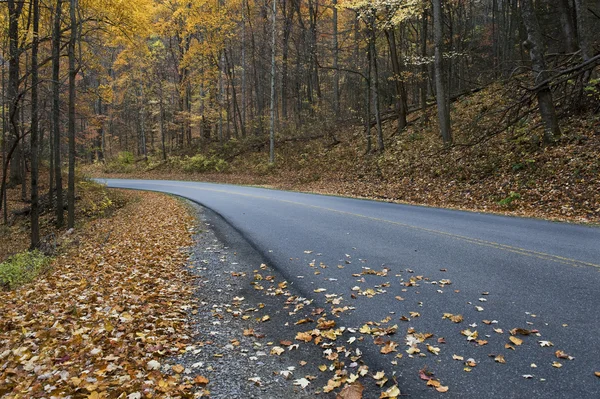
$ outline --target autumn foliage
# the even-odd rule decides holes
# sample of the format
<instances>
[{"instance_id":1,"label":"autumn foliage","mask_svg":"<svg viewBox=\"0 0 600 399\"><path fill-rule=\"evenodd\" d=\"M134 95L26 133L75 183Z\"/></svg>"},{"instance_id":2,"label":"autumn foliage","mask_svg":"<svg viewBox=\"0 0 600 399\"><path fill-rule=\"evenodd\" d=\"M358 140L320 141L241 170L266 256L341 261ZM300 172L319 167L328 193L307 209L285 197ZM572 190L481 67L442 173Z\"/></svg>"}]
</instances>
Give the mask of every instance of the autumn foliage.
<instances>
[{"instance_id":1,"label":"autumn foliage","mask_svg":"<svg viewBox=\"0 0 600 399\"><path fill-rule=\"evenodd\" d=\"M184 386L179 376L153 365L162 359L184 351L187 343L186 309L190 306L191 278L184 269L188 254L180 249L191 244L189 229L194 223L182 203L163 195L149 193L140 198L130 193L125 195L138 198L109 218L98 219L70 237L71 249L54 261L49 272L37 281L14 290L0 293L3 315L0 321L0 396L6 398L29 397L116 397L167 396L174 393L181 393L193 386L193 382Z\"/></svg>"}]
</instances>

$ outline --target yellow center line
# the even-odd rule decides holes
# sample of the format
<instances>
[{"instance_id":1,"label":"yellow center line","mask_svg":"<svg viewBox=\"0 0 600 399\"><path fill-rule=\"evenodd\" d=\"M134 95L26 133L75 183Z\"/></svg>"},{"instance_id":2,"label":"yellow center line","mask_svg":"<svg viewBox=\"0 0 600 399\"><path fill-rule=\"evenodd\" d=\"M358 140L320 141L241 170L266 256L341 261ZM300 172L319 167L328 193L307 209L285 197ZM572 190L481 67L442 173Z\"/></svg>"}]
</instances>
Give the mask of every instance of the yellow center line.
<instances>
[{"instance_id":1,"label":"yellow center line","mask_svg":"<svg viewBox=\"0 0 600 399\"><path fill-rule=\"evenodd\" d=\"M482 246L485 246L517 254L569 265L574 266L590 266L600 269L600 265L579 260L526 249L505 244L474 238L464 236L433 229L426 228L389 220L330 208L293 201L258 195L234 192L225 190L197 187L186 185L158 183L152 183L148 182L147 184L151 184L184 188L236 195L258 199L263 199L296 205L355 217L399 226L415 230L433 234L440 235Z\"/></svg>"}]
</instances>

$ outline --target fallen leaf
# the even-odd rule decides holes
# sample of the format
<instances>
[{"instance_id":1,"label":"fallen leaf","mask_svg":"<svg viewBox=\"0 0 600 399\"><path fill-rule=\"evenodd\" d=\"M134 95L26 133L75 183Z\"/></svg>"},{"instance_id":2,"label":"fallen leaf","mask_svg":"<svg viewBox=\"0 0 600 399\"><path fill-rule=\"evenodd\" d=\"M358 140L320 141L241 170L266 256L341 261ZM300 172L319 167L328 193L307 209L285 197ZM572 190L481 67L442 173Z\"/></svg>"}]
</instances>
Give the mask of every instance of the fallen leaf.
<instances>
[{"instance_id":1,"label":"fallen leaf","mask_svg":"<svg viewBox=\"0 0 600 399\"><path fill-rule=\"evenodd\" d=\"M441 386L441 383L437 380L433 379L429 379L431 380L428 380L426 385L428 386L432 386L437 388L437 387Z\"/></svg>"},{"instance_id":2,"label":"fallen leaf","mask_svg":"<svg viewBox=\"0 0 600 399\"><path fill-rule=\"evenodd\" d=\"M359 382L354 382L349 385L345 385L343 389L340 391L336 397L336 399L361 399L363 394L364 389L363 385Z\"/></svg>"},{"instance_id":3,"label":"fallen leaf","mask_svg":"<svg viewBox=\"0 0 600 399\"><path fill-rule=\"evenodd\" d=\"M572 360L575 358L562 351L563 350L558 350L555 352L555 356L558 358Z\"/></svg>"},{"instance_id":4,"label":"fallen leaf","mask_svg":"<svg viewBox=\"0 0 600 399\"><path fill-rule=\"evenodd\" d=\"M563 367L562 366L562 364L556 361L555 360L552 364L552 367L559 368Z\"/></svg>"},{"instance_id":5,"label":"fallen leaf","mask_svg":"<svg viewBox=\"0 0 600 399\"><path fill-rule=\"evenodd\" d=\"M307 387L310 383L310 381L305 378L302 378L294 380L293 385L299 386L303 389Z\"/></svg>"},{"instance_id":6,"label":"fallen leaf","mask_svg":"<svg viewBox=\"0 0 600 399\"><path fill-rule=\"evenodd\" d=\"M199 385L203 385L208 384L209 381L208 378L207 378L203 376L199 375L194 378L194 383Z\"/></svg>"},{"instance_id":7,"label":"fallen leaf","mask_svg":"<svg viewBox=\"0 0 600 399\"><path fill-rule=\"evenodd\" d=\"M385 399L387 398L392 399L396 398L401 395L401 393L397 385L395 385L385 390L387 391L381 392L379 399Z\"/></svg>"},{"instance_id":8,"label":"fallen leaf","mask_svg":"<svg viewBox=\"0 0 600 399\"><path fill-rule=\"evenodd\" d=\"M175 373L180 374L184 371L185 368L181 365L179 364L171 367L171 368Z\"/></svg>"},{"instance_id":9,"label":"fallen leaf","mask_svg":"<svg viewBox=\"0 0 600 399\"><path fill-rule=\"evenodd\" d=\"M278 356L282 354L285 350L282 348L278 346L275 346L271 348L270 354L272 355L276 355Z\"/></svg>"},{"instance_id":10,"label":"fallen leaf","mask_svg":"<svg viewBox=\"0 0 600 399\"><path fill-rule=\"evenodd\" d=\"M152 360L148 362L146 368L149 370L156 370L160 369L160 365L161 366L159 362L155 360Z\"/></svg>"},{"instance_id":11,"label":"fallen leaf","mask_svg":"<svg viewBox=\"0 0 600 399\"><path fill-rule=\"evenodd\" d=\"M516 337L512 336L510 336L509 339L511 342L517 346L523 345L522 344L523 342L524 341Z\"/></svg>"},{"instance_id":12,"label":"fallen leaf","mask_svg":"<svg viewBox=\"0 0 600 399\"><path fill-rule=\"evenodd\" d=\"M499 355L494 358L495 362L502 363L502 364L506 363L506 361L503 355Z\"/></svg>"},{"instance_id":13,"label":"fallen leaf","mask_svg":"<svg viewBox=\"0 0 600 399\"><path fill-rule=\"evenodd\" d=\"M447 386L440 386L435 388L436 390L437 391L443 393L448 391L449 389L449 387Z\"/></svg>"}]
</instances>

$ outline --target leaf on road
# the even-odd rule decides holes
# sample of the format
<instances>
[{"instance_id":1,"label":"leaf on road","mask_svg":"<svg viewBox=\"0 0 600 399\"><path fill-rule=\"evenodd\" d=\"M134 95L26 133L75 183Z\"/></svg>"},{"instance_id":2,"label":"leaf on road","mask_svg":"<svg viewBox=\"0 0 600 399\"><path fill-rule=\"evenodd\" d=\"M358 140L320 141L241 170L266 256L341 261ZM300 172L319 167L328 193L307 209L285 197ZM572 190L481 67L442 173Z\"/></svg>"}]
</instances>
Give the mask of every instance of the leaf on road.
<instances>
[{"instance_id":1,"label":"leaf on road","mask_svg":"<svg viewBox=\"0 0 600 399\"><path fill-rule=\"evenodd\" d=\"M174 372L180 374L184 371L184 367L182 365L178 364L171 367Z\"/></svg>"},{"instance_id":2,"label":"leaf on road","mask_svg":"<svg viewBox=\"0 0 600 399\"><path fill-rule=\"evenodd\" d=\"M385 390L387 391L381 392L379 399L392 399L396 398L401 395L401 393L397 385L395 385Z\"/></svg>"},{"instance_id":3,"label":"leaf on road","mask_svg":"<svg viewBox=\"0 0 600 399\"><path fill-rule=\"evenodd\" d=\"M270 354L272 355L276 355L278 356L285 352L286 351L282 348L278 346L275 346L271 348Z\"/></svg>"},{"instance_id":4,"label":"leaf on road","mask_svg":"<svg viewBox=\"0 0 600 399\"><path fill-rule=\"evenodd\" d=\"M293 384L297 386L299 386L303 389L307 387L310 383L311 382L307 379L305 378L302 378L294 380Z\"/></svg>"},{"instance_id":5,"label":"leaf on road","mask_svg":"<svg viewBox=\"0 0 600 399\"><path fill-rule=\"evenodd\" d=\"M364 387L360 382L354 382L349 385L345 385L343 389L340 391L336 397L336 399L362 399Z\"/></svg>"},{"instance_id":6,"label":"leaf on road","mask_svg":"<svg viewBox=\"0 0 600 399\"><path fill-rule=\"evenodd\" d=\"M514 345L518 346L522 345L523 342L524 341L516 337L512 336L510 336L509 339Z\"/></svg>"},{"instance_id":7,"label":"leaf on road","mask_svg":"<svg viewBox=\"0 0 600 399\"><path fill-rule=\"evenodd\" d=\"M199 375L194 378L194 383L199 385L203 385L208 384L209 381L208 378L207 378L203 376Z\"/></svg>"}]
</instances>

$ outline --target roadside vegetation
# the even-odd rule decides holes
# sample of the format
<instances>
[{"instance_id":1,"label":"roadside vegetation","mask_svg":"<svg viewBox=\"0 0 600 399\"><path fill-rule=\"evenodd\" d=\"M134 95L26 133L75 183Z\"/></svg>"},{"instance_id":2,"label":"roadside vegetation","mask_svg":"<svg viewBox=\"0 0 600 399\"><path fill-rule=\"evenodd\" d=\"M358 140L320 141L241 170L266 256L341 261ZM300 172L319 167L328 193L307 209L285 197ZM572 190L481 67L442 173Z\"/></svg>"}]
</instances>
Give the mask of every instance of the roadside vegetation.
<instances>
[{"instance_id":1,"label":"roadside vegetation","mask_svg":"<svg viewBox=\"0 0 600 399\"><path fill-rule=\"evenodd\" d=\"M233 140L224 146L217 143L199 142L197 146L162 161L159 154L134 161L132 156L119 155L105 164L100 163L84 166L86 172L99 176L160 178L209 181L259 185L287 189L353 196L426 205L582 222L596 223L600 222L600 131L600 116L593 112L561 118L563 132L560 141L550 146L541 145L543 132L539 118L531 113L513 126L503 126L500 113L493 111L508 105L519 89L514 86L493 85L476 93L464 96L453 103L452 118L455 128L455 144L446 148L440 140L433 107L427 113L415 112L409 115L409 126L401 133L397 133L395 121L389 120L383 126L386 149L384 153L365 153L366 143L363 127L351 124L339 126L335 132L336 143L324 135L314 138L307 134L279 137L276 164L268 163L268 145L259 139ZM198 163L201 167L196 168L190 166Z\"/></svg>"}]
</instances>

